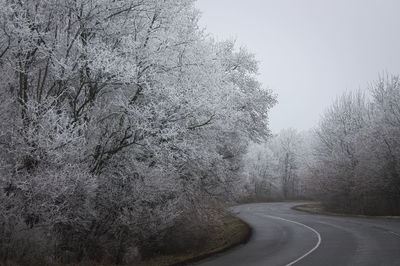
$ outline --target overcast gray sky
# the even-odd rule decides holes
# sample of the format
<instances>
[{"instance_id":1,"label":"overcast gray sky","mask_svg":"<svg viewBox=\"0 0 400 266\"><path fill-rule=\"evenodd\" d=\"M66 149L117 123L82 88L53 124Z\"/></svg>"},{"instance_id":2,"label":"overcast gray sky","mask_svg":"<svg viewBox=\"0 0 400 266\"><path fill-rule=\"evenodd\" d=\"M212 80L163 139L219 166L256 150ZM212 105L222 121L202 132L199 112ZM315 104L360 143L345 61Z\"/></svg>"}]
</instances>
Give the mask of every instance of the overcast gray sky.
<instances>
[{"instance_id":1,"label":"overcast gray sky","mask_svg":"<svg viewBox=\"0 0 400 266\"><path fill-rule=\"evenodd\" d=\"M400 75L400 0L245 0L198 0L196 5L202 12L201 25L220 40L231 38L237 39L237 44L245 46L255 54L260 63L260 80L277 94L279 103L272 109L270 121L272 130L276 132L284 128L293 127L303 131L316 125L322 112L338 95L347 90L364 89L384 72Z\"/></svg>"}]
</instances>

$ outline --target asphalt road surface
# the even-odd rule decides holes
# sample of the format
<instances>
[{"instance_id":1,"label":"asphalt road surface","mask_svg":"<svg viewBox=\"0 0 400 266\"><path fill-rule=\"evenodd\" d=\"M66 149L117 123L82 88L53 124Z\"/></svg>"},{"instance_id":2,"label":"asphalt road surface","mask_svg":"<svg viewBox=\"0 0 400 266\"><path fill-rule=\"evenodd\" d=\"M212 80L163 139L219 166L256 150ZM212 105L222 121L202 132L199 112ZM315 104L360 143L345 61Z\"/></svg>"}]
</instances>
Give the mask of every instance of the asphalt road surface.
<instances>
[{"instance_id":1,"label":"asphalt road surface","mask_svg":"<svg viewBox=\"0 0 400 266\"><path fill-rule=\"evenodd\" d=\"M374 219L330 216L310 214L290 209L300 203L259 203L242 205L233 208L232 211L239 217L249 223L253 230L253 235L248 243L194 264L198 266L289 266L293 265L300 266L365 266L400 266L400 220Z\"/></svg>"}]
</instances>

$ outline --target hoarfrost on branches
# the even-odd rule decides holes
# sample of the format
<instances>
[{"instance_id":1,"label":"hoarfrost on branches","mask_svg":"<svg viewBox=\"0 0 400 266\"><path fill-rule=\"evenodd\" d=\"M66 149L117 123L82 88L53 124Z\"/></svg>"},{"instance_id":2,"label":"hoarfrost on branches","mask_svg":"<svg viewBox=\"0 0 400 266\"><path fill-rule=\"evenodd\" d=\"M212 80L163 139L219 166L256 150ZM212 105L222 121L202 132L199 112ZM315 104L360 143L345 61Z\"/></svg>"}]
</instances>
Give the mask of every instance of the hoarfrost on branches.
<instances>
[{"instance_id":1,"label":"hoarfrost on branches","mask_svg":"<svg viewBox=\"0 0 400 266\"><path fill-rule=\"evenodd\" d=\"M197 24L199 15L191 0L158 1L152 0L122 0L118 1L88 0L71 1L49 0L18 1L0 0L0 92L2 100L0 116L1 202L0 259L22 259L18 250L26 250L26 260L36 254L66 262L87 260L108 261L116 263L126 262L128 250L138 247L143 256L149 256L154 248L148 245L150 239L163 243L183 221L191 220L199 229L205 219L212 220L210 208L219 202L219 198L235 194L238 186L242 156L250 140L258 141L268 136L268 112L276 100L270 91L263 89L257 79L257 63L252 55L243 48L237 49L232 41L217 42L206 36ZM194 238L200 237L201 231L190 228Z\"/></svg>"}]
</instances>

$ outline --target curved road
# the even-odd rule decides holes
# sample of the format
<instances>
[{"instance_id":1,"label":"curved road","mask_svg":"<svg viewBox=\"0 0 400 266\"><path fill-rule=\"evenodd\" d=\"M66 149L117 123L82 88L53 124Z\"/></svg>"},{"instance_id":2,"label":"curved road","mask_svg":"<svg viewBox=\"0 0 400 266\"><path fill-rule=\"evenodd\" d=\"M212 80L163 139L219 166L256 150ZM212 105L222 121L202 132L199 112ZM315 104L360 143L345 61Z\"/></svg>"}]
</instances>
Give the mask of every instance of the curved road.
<instances>
[{"instance_id":1,"label":"curved road","mask_svg":"<svg viewBox=\"0 0 400 266\"><path fill-rule=\"evenodd\" d=\"M293 265L300 266L381 266L400 266L400 220L373 219L317 215L294 210L290 208L300 203L258 203L242 205L232 208L233 212L239 217L249 223L253 230L253 235L248 243L195 264L197 266L289 266Z\"/></svg>"}]
</instances>

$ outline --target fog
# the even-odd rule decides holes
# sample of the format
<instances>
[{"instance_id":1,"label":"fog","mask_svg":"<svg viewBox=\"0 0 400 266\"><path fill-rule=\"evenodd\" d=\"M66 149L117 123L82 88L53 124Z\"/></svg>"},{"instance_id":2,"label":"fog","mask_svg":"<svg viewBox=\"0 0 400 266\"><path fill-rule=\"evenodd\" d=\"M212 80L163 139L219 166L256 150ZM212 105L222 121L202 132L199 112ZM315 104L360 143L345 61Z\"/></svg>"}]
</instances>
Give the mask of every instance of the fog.
<instances>
[{"instance_id":1,"label":"fog","mask_svg":"<svg viewBox=\"0 0 400 266\"><path fill-rule=\"evenodd\" d=\"M195 4L202 12L200 24L220 40L228 38L236 39L238 45L243 45L255 54L260 63L260 79L266 87L272 88L277 95L279 103L272 109L270 116L271 129L276 132L284 128L293 127L303 131L316 125L324 109L329 106L335 97L347 91L367 88L370 83L386 73L400 74L399 48L400 44L398 9L400 11L400 1L392 0L351 0L324 1L316 0L282 0L278 1L264 0L235 1L227 0L200 0Z\"/></svg>"},{"instance_id":2,"label":"fog","mask_svg":"<svg viewBox=\"0 0 400 266\"><path fill-rule=\"evenodd\" d=\"M157 0L36 0L22 1L0 0L0 265L182 265L248 241L249 253L226 263L208 260L213 265L292 265L306 256L298 254L316 238L303 233L304 227L315 230L297 221L320 227L309 214L309 222L291 208L301 200L316 201L305 209L356 215L400 216L400 108L399 21L396 16L400 6L395 2L355 2L296 0L257 1ZM367 221L362 231L329 231L331 239L343 246L333 252L323 244L310 265L321 265L320 259L332 261L334 265L366 265L400 265L394 235L400 236L400 225L372 228ZM370 240L359 253L353 235ZM230 206L258 202L262 208L236 207L234 211ZM368 96L354 90L369 87L372 91ZM271 247L269 254L254 245ZM294 235L282 242L281 235ZM289 200L297 203L269 203ZM333 228L343 228L332 220ZM259 235L268 242L258 242ZM227 252L237 258L237 251Z\"/></svg>"}]
</instances>

